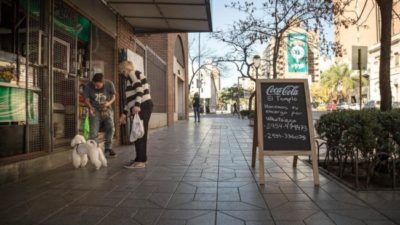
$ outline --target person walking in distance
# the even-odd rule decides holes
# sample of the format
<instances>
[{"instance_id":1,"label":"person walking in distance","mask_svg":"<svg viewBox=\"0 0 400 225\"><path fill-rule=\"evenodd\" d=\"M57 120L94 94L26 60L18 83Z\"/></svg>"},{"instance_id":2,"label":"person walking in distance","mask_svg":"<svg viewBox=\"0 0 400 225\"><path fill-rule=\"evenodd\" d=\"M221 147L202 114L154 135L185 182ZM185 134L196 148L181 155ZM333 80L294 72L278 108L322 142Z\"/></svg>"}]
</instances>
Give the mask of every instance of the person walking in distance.
<instances>
[{"instance_id":1,"label":"person walking in distance","mask_svg":"<svg viewBox=\"0 0 400 225\"><path fill-rule=\"evenodd\" d=\"M126 103L124 110L120 118L120 123L125 124L128 116L133 116L138 113L140 117L143 121L145 132L143 137L135 141L134 143L136 154L136 158L127 165L123 166L128 169L132 169L145 168L147 161L147 143L149 123L152 112L153 107L153 103L150 94L150 87L147 81L146 76L139 71L135 71L132 61L124 61L119 64L119 72L125 77L126 87L125 91Z\"/></svg>"},{"instance_id":2,"label":"person walking in distance","mask_svg":"<svg viewBox=\"0 0 400 225\"><path fill-rule=\"evenodd\" d=\"M237 104L236 101L233 105L233 116L237 115L236 114L240 117L238 110Z\"/></svg>"},{"instance_id":3,"label":"person walking in distance","mask_svg":"<svg viewBox=\"0 0 400 225\"><path fill-rule=\"evenodd\" d=\"M85 102L89 108L90 116L89 114L90 127L89 138L97 141L98 133L101 125L103 125L105 130L105 153L111 157L115 157L116 153L112 149L112 141L115 130L114 123L114 114L111 106L115 100L116 96L116 92L114 84L110 80L105 80L102 73L96 73L93 77L91 82L86 85L84 89Z\"/></svg>"},{"instance_id":4,"label":"person walking in distance","mask_svg":"<svg viewBox=\"0 0 400 225\"><path fill-rule=\"evenodd\" d=\"M194 95L193 100L193 104L194 118L195 122L200 122L200 98L199 93L196 92Z\"/></svg>"}]
</instances>

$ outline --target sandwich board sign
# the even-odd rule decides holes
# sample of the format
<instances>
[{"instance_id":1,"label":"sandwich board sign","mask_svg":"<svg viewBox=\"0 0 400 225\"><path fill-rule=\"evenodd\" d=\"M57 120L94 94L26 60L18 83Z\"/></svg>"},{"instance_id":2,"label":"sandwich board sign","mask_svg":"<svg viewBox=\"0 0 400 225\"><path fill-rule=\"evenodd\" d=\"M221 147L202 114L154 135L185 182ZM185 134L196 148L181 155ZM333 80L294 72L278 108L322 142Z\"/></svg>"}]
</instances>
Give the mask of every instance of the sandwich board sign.
<instances>
[{"instance_id":1,"label":"sandwich board sign","mask_svg":"<svg viewBox=\"0 0 400 225\"><path fill-rule=\"evenodd\" d=\"M259 166L260 184L265 184L264 171L264 156L294 156L293 166L295 167L297 162L297 156L302 155L312 156L314 183L318 187L319 181L318 162L315 145L313 124L308 83L307 79L261 79L257 81L256 91L257 93L257 135L255 135L256 141L259 151Z\"/></svg>"}]
</instances>

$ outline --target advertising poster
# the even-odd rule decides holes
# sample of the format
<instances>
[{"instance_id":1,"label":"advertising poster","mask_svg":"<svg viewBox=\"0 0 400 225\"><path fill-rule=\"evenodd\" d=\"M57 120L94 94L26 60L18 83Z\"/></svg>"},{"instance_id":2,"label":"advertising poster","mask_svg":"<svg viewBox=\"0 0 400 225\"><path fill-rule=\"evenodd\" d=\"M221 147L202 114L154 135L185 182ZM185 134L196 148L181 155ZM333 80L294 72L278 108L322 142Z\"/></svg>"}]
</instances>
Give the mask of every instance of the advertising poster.
<instances>
[{"instance_id":1,"label":"advertising poster","mask_svg":"<svg viewBox=\"0 0 400 225\"><path fill-rule=\"evenodd\" d=\"M307 35L302 33L292 33L288 35L288 72L293 73L308 73L308 52L307 39Z\"/></svg>"}]
</instances>

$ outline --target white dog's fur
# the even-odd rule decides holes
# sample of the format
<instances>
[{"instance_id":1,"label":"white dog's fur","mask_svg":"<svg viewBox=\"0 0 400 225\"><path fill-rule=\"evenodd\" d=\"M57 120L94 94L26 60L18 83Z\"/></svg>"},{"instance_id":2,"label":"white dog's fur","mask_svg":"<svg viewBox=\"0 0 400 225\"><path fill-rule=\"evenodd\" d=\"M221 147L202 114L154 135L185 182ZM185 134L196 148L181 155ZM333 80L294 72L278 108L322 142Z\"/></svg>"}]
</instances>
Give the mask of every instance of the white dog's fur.
<instances>
[{"instance_id":1,"label":"white dog's fur","mask_svg":"<svg viewBox=\"0 0 400 225\"><path fill-rule=\"evenodd\" d=\"M88 151L89 157L92 163L96 168L97 170L102 166L107 167L107 161L104 154L102 147L102 144L99 145L95 140L89 140L85 143L89 146L89 153Z\"/></svg>"},{"instance_id":2,"label":"white dog's fur","mask_svg":"<svg viewBox=\"0 0 400 225\"><path fill-rule=\"evenodd\" d=\"M103 149L101 147L95 140L89 140L86 142L85 138L81 135L77 135L72 139L71 143L71 147L73 147L74 148L72 152L72 158L73 164L75 168L85 167L88 161L88 156L93 165L95 166L96 170L100 169L101 166L107 167L107 161L104 155ZM78 147L80 151L81 150L82 150L80 154L78 151ZM83 154L81 153L84 152Z\"/></svg>"},{"instance_id":3,"label":"white dog's fur","mask_svg":"<svg viewBox=\"0 0 400 225\"><path fill-rule=\"evenodd\" d=\"M85 138L81 135L77 135L72 139L71 143L71 147L73 147L74 148L72 152L72 161L75 168L85 167L88 161L88 157L87 154L81 154L83 155L78 154L77 149L79 147L86 147L85 142L86 144L86 142Z\"/></svg>"}]
</instances>

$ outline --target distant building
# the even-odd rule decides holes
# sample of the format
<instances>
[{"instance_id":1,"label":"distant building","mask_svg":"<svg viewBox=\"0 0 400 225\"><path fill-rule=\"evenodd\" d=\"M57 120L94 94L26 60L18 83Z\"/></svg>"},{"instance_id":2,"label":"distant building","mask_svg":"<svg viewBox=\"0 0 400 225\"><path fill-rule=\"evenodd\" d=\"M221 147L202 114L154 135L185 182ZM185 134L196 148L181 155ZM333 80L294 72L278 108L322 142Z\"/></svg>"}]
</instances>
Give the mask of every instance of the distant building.
<instances>
[{"instance_id":1,"label":"distant building","mask_svg":"<svg viewBox=\"0 0 400 225\"><path fill-rule=\"evenodd\" d=\"M217 108L218 104L218 95L221 89L221 83L220 72L218 68L211 65L209 65L202 69L196 74L194 76L190 89L190 94L192 95L197 92L199 93L201 98L203 102L203 107L207 108L209 113L216 113Z\"/></svg>"},{"instance_id":2,"label":"distant building","mask_svg":"<svg viewBox=\"0 0 400 225\"><path fill-rule=\"evenodd\" d=\"M327 70L335 64L335 60L333 56L321 56L319 62L319 67L321 74L325 71Z\"/></svg>"},{"instance_id":3,"label":"distant building","mask_svg":"<svg viewBox=\"0 0 400 225\"><path fill-rule=\"evenodd\" d=\"M370 100L380 100L379 77L379 71L380 49L380 44L370 45L369 48L368 67L369 83L369 87L366 87L366 91L368 94ZM399 88L400 82L400 32L398 34L392 37L392 47L391 66L390 75L392 94L392 101L400 102L400 86Z\"/></svg>"}]
</instances>

